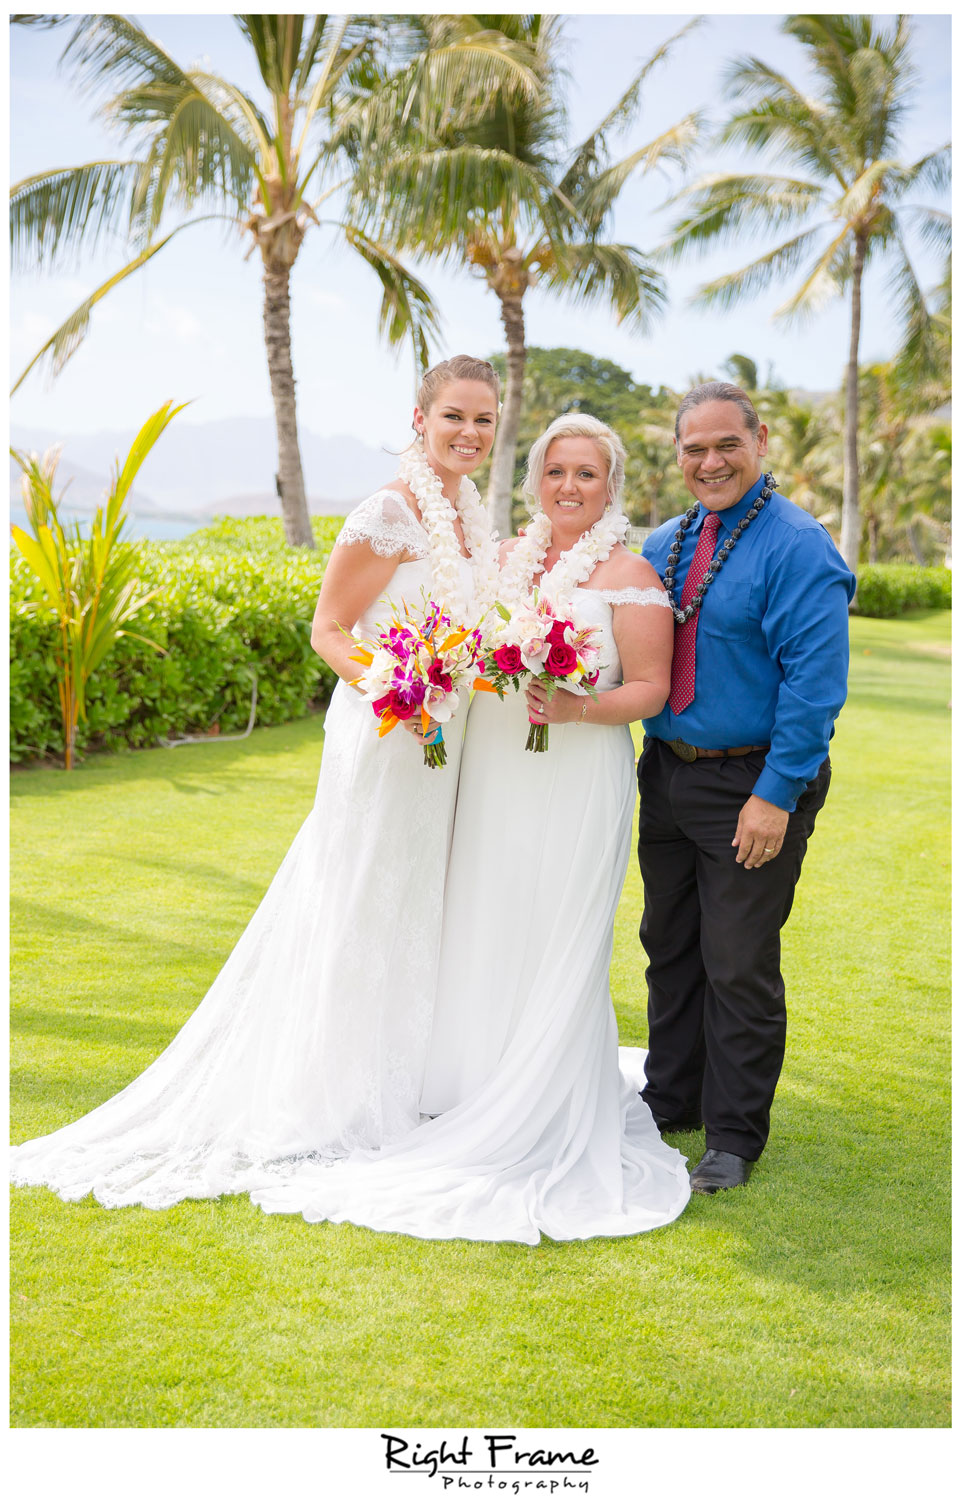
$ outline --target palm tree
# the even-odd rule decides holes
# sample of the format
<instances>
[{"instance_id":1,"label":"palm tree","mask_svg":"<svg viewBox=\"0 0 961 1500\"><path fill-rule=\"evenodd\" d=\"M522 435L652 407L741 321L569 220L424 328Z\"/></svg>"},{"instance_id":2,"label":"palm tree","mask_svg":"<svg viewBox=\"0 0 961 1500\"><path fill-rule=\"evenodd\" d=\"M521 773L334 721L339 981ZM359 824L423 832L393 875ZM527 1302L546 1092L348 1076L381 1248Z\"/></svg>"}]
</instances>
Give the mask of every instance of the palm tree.
<instances>
[{"instance_id":1,"label":"palm tree","mask_svg":"<svg viewBox=\"0 0 961 1500\"><path fill-rule=\"evenodd\" d=\"M721 238L798 227L815 221L744 267L699 289L702 302L726 307L767 287L771 282L804 266L802 283L774 315L788 317L815 312L828 299L846 290L850 292L850 344L846 378L843 501L840 548L850 568L858 565L862 525L858 505L858 361L863 273L873 258L888 257L895 304L905 326L920 335L930 318L904 235L912 225L927 242L946 246L951 236L949 215L908 201L913 190L946 188L949 171L949 145L907 164L897 158L898 132L916 78L909 57L910 23L902 14L885 26L869 15L790 15L781 28L802 44L817 78L820 92L812 97L758 58L737 61L729 67L728 92L745 103L725 123L719 140L769 150L804 175L727 173L704 176L680 195L690 201L686 214L674 228L666 250L676 256Z\"/></svg>"},{"instance_id":2,"label":"palm tree","mask_svg":"<svg viewBox=\"0 0 961 1500\"><path fill-rule=\"evenodd\" d=\"M834 399L815 403L797 399L788 389L770 384L767 388L755 394L754 401L761 419L769 426L769 465L792 500L815 516L836 533L840 524L842 489L842 452L840 411Z\"/></svg>"},{"instance_id":3,"label":"palm tree","mask_svg":"<svg viewBox=\"0 0 961 1500\"><path fill-rule=\"evenodd\" d=\"M950 427L918 412L895 363L867 366L861 373L862 431L865 455L863 469L869 564L886 557L910 555L921 566L927 561L921 543L925 533L944 550L951 511L950 482Z\"/></svg>"},{"instance_id":4,"label":"palm tree","mask_svg":"<svg viewBox=\"0 0 961 1500\"><path fill-rule=\"evenodd\" d=\"M133 20L115 15L14 17L20 24L73 25L63 56L83 89L100 94L115 89L104 109L123 139L136 143L133 155L40 173L14 185L10 227L15 264L54 266L81 249L90 251L118 230L137 254L84 301L45 343L14 386L44 357L57 374L85 337L95 305L186 228L215 218L226 222L260 254L263 267L264 333L278 439L278 488L288 543L313 547L299 448L290 334L290 274L308 230L323 225L339 235L365 260L381 283L380 329L392 344L410 336L419 361L426 362L428 336L436 332L436 315L425 287L399 260L390 242L374 237L355 220L330 216L330 201L344 185L332 173L355 166L337 138L337 116L350 108L355 114L387 89L394 111L415 99L446 98L492 77L532 85L528 72L506 40L469 23L448 26L442 45L416 53L406 42L403 17L393 18L390 34L401 39L399 68L381 60L383 31L377 16L335 21L324 15L240 15L234 18L252 49L267 98L265 107L226 78L181 66ZM161 234L164 219L179 212L182 221Z\"/></svg>"},{"instance_id":5,"label":"palm tree","mask_svg":"<svg viewBox=\"0 0 961 1500\"><path fill-rule=\"evenodd\" d=\"M354 179L372 221L400 248L468 267L484 279L498 300L507 343L507 380L487 491L495 527L508 534L526 355L524 298L536 284L585 304L606 303L620 319L644 328L665 301L661 277L635 246L603 240L620 191L633 172L684 160L697 132L698 116L693 113L620 160L612 162L607 141L635 121L647 77L691 23L653 53L593 132L573 150L567 144L566 113L560 88L562 17L539 15L473 16L478 25L499 29L512 43L528 48L540 87L536 94L506 96L502 88L460 103L461 122L442 112L411 120L404 151L394 152L381 169Z\"/></svg>"}]
</instances>

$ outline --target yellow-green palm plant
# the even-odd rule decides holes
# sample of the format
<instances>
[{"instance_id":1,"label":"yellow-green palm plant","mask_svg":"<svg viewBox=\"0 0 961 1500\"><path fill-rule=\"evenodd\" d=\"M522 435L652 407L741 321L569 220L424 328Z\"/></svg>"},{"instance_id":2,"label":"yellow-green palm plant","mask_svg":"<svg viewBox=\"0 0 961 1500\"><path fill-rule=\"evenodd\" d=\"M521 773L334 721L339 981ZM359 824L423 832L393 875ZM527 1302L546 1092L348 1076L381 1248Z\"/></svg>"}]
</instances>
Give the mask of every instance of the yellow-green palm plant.
<instances>
[{"instance_id":1,"label":"yellow-green palm plant","mask_svg":"<svg viewBox=\"0 0 961 1500\"><path fill-rule=\"evenodd\" d=\"M97 508L87 536L79 523L67 530L61 522L53 489L60 448L51 449L41 458L11 449L21 469L23 500L33 535L18 526L11 527L13 541L36 578L36 594L20 606L24 612L51 616L56 627L55 665L64 739L65 770L73 769L78 721L86 718L86 690L88 682L118 638L128 634L159 650L163 647L127 628L157 591L144 592L137 572L139 552L124 536L126 524L124 504L141 465L173 417L184 408L168 402L152 414L136 436L122 467L118 461L105 504Z\"/></svg>"},{"instance_id":2,"label":"yellow-green palm plant","mask_svg":"<svg viewBox=\"0 0 961 1500\"><path fill-rule=\"evenodd\" d=\"M890 262L893 298L904 325L920 336L928 321L925 299L913 267L905 232L913 225L923 239L946 248L951 234L948 214L909 202L913 189L941 191L947 185L950 163L947 145L908 164L897 157L899 129L916 79L909 56L910 22L903 14L885 22L869 15L789 15L781 27L802 45L818 85L818 95L809 94L757 57L732 63L727 78L728 93L748 103L730 116L720 133L720 141L766 150L808 175L717 173L702 177L680 195L689 204L664 249L673 256L703 249L715 241L809 225L741 269L720 277L698 290L704 304L728 307L803 267L802 283L774 315L786 318L816 312L830 298L850 292L850 343L846 379L843 498L840 548L850 568L857 567L862 524L858 503L858 361L863 273L872 258L886 256Z\"/></svg>"},{"instance_id":3,"label":"yellow-green palm plant","mask_svg":"<svg viewBox=\"0 0 961 1500\"><path fill-rule=\"evenodd\" d=\"M540 14L472 17L485 28L497 27L510 42L528 48L539 91L509 96L494 88L482 96L455 95L455 110L411 112L401 150L393 144L389 155L368 151L365 170L355 178L356 208L401 248L471 269L497 296L506 340L507 381L492 461L488 498L496 528L508 535L526 356L524 298L537 285L581 303L607 305L617 317L643 329L661 308L666 294L661 276L637 247L605 239L620 191L633 173L684 161L696 138L699 117L695 112L616 162L611 159L608 141L636 121L647 77L689 27L656 49L594 131L573 150L568 142L562 83L563 18Z\"/></svg>"},{"instance_id":4,"label":"yellow-green palm plant","mask_svg":"<svg viewBox=\"0 0 961 1500\"><path fill-rule=\"evenodd\" d=\"M441 45L417 52L404 42L405 18L395 17L385 32L378 17L336 18L300 15L236 15L235 19L254 54L263 89L258 99L227 79L201 69L184 69L134 21L117 15L19 17L25 23L73 28L63 54L84 91L111 93L103 112L125 140L135 142L135 155L37 174L13 186L11 227L14 264L56 267L66 255L95 249L107 235L120 233L138 254L92 293L46 341L16 384L45 356L57 373L86 335L94 306L187 227L216 218L232 226L262 260L264 335L277 430L279 495L288 542L313 547L298 439L290 328L289 276L309 229L324 226L342 237L368 263L381 285L380 329L392 344L409 337L421 364L438 323L427 289L400 261L389 241L336 214L337 196L359 164L336 131L341 111L358 120L385 92L393 117L496 79L532 87L529 72L507 40L468 23L451 25ZM160 233L171 214L183 221Z\"/></svg>"}]
</instances>

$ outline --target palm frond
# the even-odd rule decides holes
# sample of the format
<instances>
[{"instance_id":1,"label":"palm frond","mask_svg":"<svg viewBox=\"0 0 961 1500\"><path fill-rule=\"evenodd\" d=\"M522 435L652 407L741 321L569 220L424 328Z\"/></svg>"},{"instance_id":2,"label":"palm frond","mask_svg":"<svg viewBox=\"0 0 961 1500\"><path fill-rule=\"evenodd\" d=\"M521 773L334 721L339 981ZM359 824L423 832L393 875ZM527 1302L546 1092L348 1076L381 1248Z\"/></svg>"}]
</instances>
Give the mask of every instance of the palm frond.
<instances>
[{"instance_id":1,"label":"palm frond","mask_svg":"<svg viewBox=\"0 0 961 1500\"><path fill-rule=\"evenodd\" d=\"M703 118L701 112L693 112L660 135L610 166L588 182L578 184L581 190L572 196L579 213L593 232L599 231L627 180L637 169L646 172L666 162L684 166L697 140ZM563 191L571 176L567 173L561 185Z\"/></svg>"},{"instance_id":2,"label":"palm frond","mask_svg":"<svg viewBox=\"0 0 961 1500\"><path fill-rule=\"evenodd\" d=\"M883 159L870 162L832 206L832 211L836 217L850 224L864 215L872 202L880 197L882 189L889 188L893 184L897 192L900 167L896 161Z\"/></svg>"},{"instance_id":3,"label":"palm frond","mask_svg":"<svg viewBox=\"0 0 961 1500\"><path fill-rule=\"evenodd\" d=\"M647 330L666 305L666 288L662 276L634 246L616 243L600 243L591 240L558 247L556 254L547 258L539 280L545 285L585 305L605 304L613 307L617 322L626 321L640 330Z\"/></svg>"},{"instance_id":4,"label":"palm frond","mask_svg":"<svg viewBox=\"0 0 961 1500\"><path fill-rule=\"evenodd\" d=\"M937 192L945 192L950 188L952 172L952 158L951 145L948 143L940 148L920 158L906 169L906 176L910 185Z\"/></svg>"},{"instance_id":5,"label":"palm frond","mask_svg":"<svg viewBox=\"0 0 961 1500\"><path fill-rule=\"evenodd\" d=\"M946 255L950 253L952 242L952 216L946 212L907 204L899 207L898 216L907 216L909 222L916 230L924 243Z\"/></svg>"},{"instance_id":6,"label":"palm frond","mask_svg":"<svg viewBox=\"0 0 961 1500\"><path fill-rule=\"evenodd\" d=\"M820 184L802 179L766 174L727 174L707 174L672 199L676 203L687 200L691 205L689 212L675 224L658 254L673 259L690 249L703 252L712 242L721 241L740 232L756 233L758 224L776 231L798 222L823 205L824 189Z\"/></svg>"},{"instance_id":7,"label":"palm frond","mask_svg":"<svg viewBox=\"0 0 961 1500\"><path fill-rule=\"evenodd\" d=\"M293 14L270 13L266 14L237 14L234 18L254 52L261 76L269 92L275 96L289 96L301 65L304 24L306 17L303 13Z\"/></svg>"},{"instance_id":8,"label":"palm frond","mask_svg":"<svg viewBox=\"0 0 961 1500\"><path fill-rule=\"evenodd\" d=\"M386 246L372 239L355 224L343 224L345 239L362 257L378 277L383 291L379 320L379 331L394 346L409 336L419 368L426 369L430 361L430 338L439 338L440 330L437 312L427 289Z\"/></svg>"},{"instance_id":9,"label":"palm frond","mask_svg":"<svg viewBox=\"0 0 961 1500\"><path fill-rule=\"evenodd\" d=\"M456 149L416 152L386 152L381 161L367 160L354 176L354 217L365 224L377 224L376 233L402 249L415 249L421 253L454 256L484 221L510 222L526 215L550 234L561 236L565 225L579 218L575 206L562 198L546 176L503 151L464 146Z\"/></svg>"},{"instance_id":10,"label":"palm frond","mask_svg":"<svg viewBox=\"0 0 961 1500\"><path fill-rule=\"evenodd\" d=\"M785 242L739 270L726 274L699 288L694 299L700 304L729 308L741 300L763 291L779 276L790 273L800 264L808 250L812 239L823 232L825 226L818 225Z\"/></svg>"},{"instance_id":11,"label":"palm frond","mask_svg":"<svg viewBox=\"0 0 961 1500\"><path fill-rule=\"evenodd\" d=\"M561 190L569 196L574 196L583 183L592 173L594 168L607 154L609 137L628 126L634 119L640 106L643 86L653 69L668 56L678 42L693 29L703 23L703 17L694 17L658 47L642 65L620 97L594 130L576 149L560 183Z\"/></svg>"},{"instance_id":12,"label":"palm frond","mask_svg":"<svg viewBox=\"0 0 961 1500\"><path fill-rule=\"evenodd\" d=\"M271 127L253 99L223 77L193 69L189 76L192 84L226 122L250 152L258 154L262 160L266 160L270 152Z\"/></svg>"},{"instance_id":13,"label":"palm frond","mask_svg":"<svg viewBox=\"0 0 961 1500\"><path fill-rule=\"evenodd\" d=\"M845 224L818 258L798 289L789 299L773 312L773 319L787 320L806 317L815 313L837 296L850 274L849 227Z\"/></svg>"},{"instance_id":14,"label":"palm frond","mask_svg":"<svg viewBox=\"0 0 961 1500\"><path fill-rule=\"evenodd\" d=\"M360 42L352 47L344 47L343 40L349 25L348 17L342 23L325 55L319 72L313 83L305 108L302 128L299 141L295 149L298 155L302 152L317 112L331 100L338 83L367 44Z\"/></svg>"},{"instance_id":15,"label":"palm frond","mask_svg":"<svg viewBox=\"0 0 961 1500\"><path fill-rule=\"evenodd\" d=\"M916 273L903 242L899 242L895 251L888 285L895 316L904 331L899 361L903 371L910 371L911 375L919 384L937 374L943 361L943 328L932 314Z\"/></svg>"},{"instance_id":16,"label":"palm frond","mask_svg":"<svg viewBox=\"0 0 961 1500\"><path fill-rule=\"evenodd\" d=\"M843 188L848 181L833 138L831 116L814 101L808 101L802 105L772 97L759 100L751 109L734 113L718 133L719 144L747 145L759 150L769 150L776 156L796 163L799 167L820 177L836 179Z\"/></svg>"},{"instance_id":17,"label":"palm frond","mask_svg":"<svg viewBox=\"0 0 961 1500\"><path fill-rule=\"evenodd\" d=\"M128 231L133 198L144 171L143 163L134 159L93 162L34 175L15 184L11 189L10 212L11 254L18 269L42 263L55 264L65 252L95 249L107 235Z\"/></svg>"},{"instance_id":18,"label":"palm frond","mask_svg":"<svg viewBox=\"0 0 961 1500\"><path fill-rule=\"evenodd\" d=\"M240 212L249 203L256 162L254 154L212 105L198 92L192 88L180 97L151 146L149 183L141 197L137 226L142 240L150 241L157 230L170 197L189 209L199 202L231 201Z\"/></svg>"},{"instance_id":19,"label":"palm frond","mask_svg":"<svg viewBox=\"0 0 961 1500\"><path fill-rule=\"evenodd\" d=\"M489 107L492 94L508 99L536 101L541 86L529 47L496 30L471 28L462 17L454 39L420 53L372 93L343 110L333 142L341 147L355 143L355 151L363 154L392 140L404 139L410 146L432 147L450 140L452 133L465 130Z\"/></svg>"},{"instance_id":20,"label":"palm frond","mask_svg":"<svg viewBox=\"0 0 961 1500\"><path fill-rule=\"evenodd\" d=\"M80 346L88 332L92 310L112 289L133 274L157 254L175 235L197 223L224 218L220 215L204 215L179 226L147 248L93 291L54 332L33 357L20 375L11 389L11 395L17 390L34 367L44 358L48 359L55 378Z\"/></svg>"},{"instance_id":21,"label":"palm frond","mask_svg":"<svg viewBox=\"0 0 961 1500\"><path fill-rule=\"evenodd\" d=\"M10 24L28 28L42 30L53 29L75 18L69 14L28 14L13 14L9 16Z\"/></svg>"},{"instance_id":22,"label":"palm frond","mask_svg":"<svg viewBox=\"0 0 961 1500\"><path fill-rule=\"evenodd\" d=\"M903 15L893 17L893 30L886 32L876 22L880 19L869 15L788 15L782 28L810 51L817 71L827 84L827 97L835 115L846 120L853 147L863 159L891 154L897 129L917 77L907 52L910 34L908 18Z\"/></svg>"},{"instance_id":23,"label":"palm frond","mask_svg":"<svg viewBox=\"0 0 961 1500\"><path fill-rule=\"evenodd\" d=\"M62 61L71 67L79 84L91 92L127 89L158 83L184 87L187 78L177 63L132 19L117 15L86 15L79 19L62 55Z\"/></svg>"}]
</instances>

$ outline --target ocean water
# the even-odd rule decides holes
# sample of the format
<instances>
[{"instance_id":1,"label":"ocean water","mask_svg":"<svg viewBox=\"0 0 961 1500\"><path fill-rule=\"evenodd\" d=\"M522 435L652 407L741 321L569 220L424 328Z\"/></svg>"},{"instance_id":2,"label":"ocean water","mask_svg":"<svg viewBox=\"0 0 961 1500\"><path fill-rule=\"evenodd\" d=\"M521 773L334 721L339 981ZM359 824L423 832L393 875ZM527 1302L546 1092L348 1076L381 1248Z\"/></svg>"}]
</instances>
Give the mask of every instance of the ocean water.
<instances>
[{"instance_id":1,"label":"ocean water","mask_svg":"<svg viewBox=\"0 0 961 1500\"><path fill-rule=\"evenodd\" d=\"M186 519L148 518L131 513L125 535L132 540L180 540L200 528L201 523ZM10 524L19 526L30 531L22 504L11 502L10 511ZM89 512L72 512L66 507L60 512L63 523L72 525L78 519L82 524L91 520Z\"/></svg>"}]
</instances>

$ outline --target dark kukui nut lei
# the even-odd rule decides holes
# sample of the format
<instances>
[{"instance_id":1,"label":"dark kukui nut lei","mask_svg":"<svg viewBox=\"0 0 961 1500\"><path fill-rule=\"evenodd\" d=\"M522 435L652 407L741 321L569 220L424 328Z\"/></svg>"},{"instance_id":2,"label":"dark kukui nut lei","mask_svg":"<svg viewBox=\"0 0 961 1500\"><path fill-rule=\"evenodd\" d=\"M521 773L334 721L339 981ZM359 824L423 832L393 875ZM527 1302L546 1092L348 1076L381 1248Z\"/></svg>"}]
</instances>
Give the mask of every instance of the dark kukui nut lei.
<instances>
[{"instance_id":1,"label":"dark kukui nut lei","mask_svg":"<svg viewBox=\"0 0 961 1500\"><path fill-rule=\"evenodd\" d=\"M708 588L730 553L741 534L758 515L779 484L771 472L764 474L764 484L757 499L748 510L743 518L732 530L730 539L716 553L689 604L682 610L675 601L674 592L675 575L683 539L687 531L700 512L700 504L694 504L683 516L669 552L663 580L676 623L684 624L696 614L702 603Z\"/></svg>"}]
</instances>

